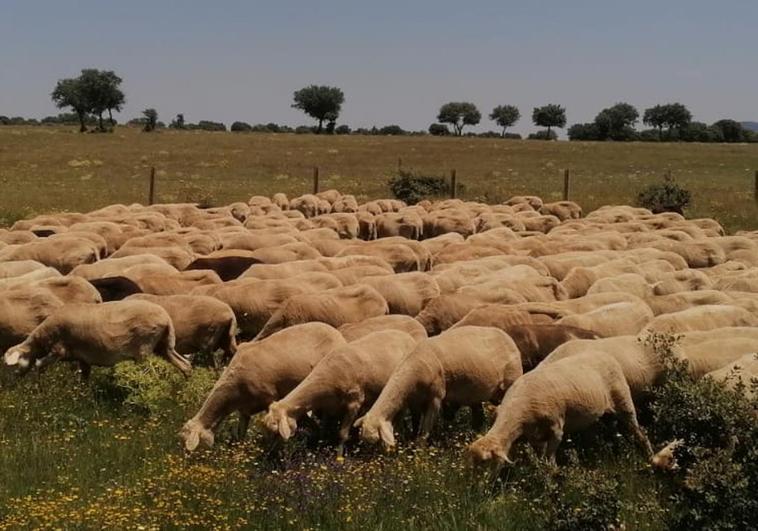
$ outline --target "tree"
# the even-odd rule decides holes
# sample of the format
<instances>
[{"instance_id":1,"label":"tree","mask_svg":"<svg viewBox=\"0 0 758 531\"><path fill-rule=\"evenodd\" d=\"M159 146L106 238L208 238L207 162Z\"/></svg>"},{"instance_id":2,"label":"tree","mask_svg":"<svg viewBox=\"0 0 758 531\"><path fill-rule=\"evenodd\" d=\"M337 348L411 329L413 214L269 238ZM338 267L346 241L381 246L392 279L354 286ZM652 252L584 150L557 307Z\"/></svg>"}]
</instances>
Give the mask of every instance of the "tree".
<instances>
[{"instance_id":1,"label":"tree","mask_svg":"<svg viewBox=\"0 0 758 531\"><path fill-rule=\"evenodd\" d=\"M730 119L723 119L713 123L713 128L720 132L724 142L741 142L745 141L747 136L742 124Z\"/></svg>"},{"instance_id":2,"label":"tree","mask_svg":"<svg viewBox=\"0 0 758 531\"><path fill-rule=\"evenodd\" d=\"M602 110L596 117L594 122L600 139L624 140L628 140L634 136L633 126L637 121L639 117L639 113L635 107L627 103L618 103L610 107Z\"/></svg>"},{"instance_id":3,"label":"tree","mask_svg":"<svg viewBox=\"0 0 758 531\"><path fill-rule=\"evenodd\" d=\"M643 117L643 123L657 129L659 134L659 139L661 136L663 127L666 122L665 106L661 105L656 105L645 110Z\"/></svg>"},{"instance_id":4,"label":"tree","mask_svg":"<svg viewBox=\"0 0 758 531\"><path fill-rule=\"evenodd\" d=\"M112 110L119 110L125 101L125 97L119 86L123 80L112 71L103 71L96 69L83 69L78 79L89 106L89 111L98 116L98 129L103 132L105 128L103 121L103 113L108 111L112 124Z\"/></svg>"},{"instance_id":5,"label":"tree","mask_svg":"<svg viewBox=\"0 0 758 531\"><path fill-rule=\"evenodd\" d=\"M335 124L341 110L341 107L344 102L344 95L341 89L335 87L311 85L295 92L293 107L301 110L305 113L318 121L317 133L321 133L323 129L323 125L324 121Z\"/></svg>"},{"instance_id":6,"label":"tree","mask_svg":"<svg viewBox=\"0 0 758 531\"><path fill-rule=\"evenodd\" d=\"M184 115L182 113L178 113L180 114L177 114L175 119L170 123L169 127L175 129L184 129L186 128Z\"/></svg>"},{"instance_id":7,"label":"tree","mask_svg":"<svg viewBox=\"0 0 758 531\"><path fill-rule=\"evenodd\" d=\"M663 127L668 127L668 137L671 138L673 130L677 129L679 133L688 126L692 119L690 111L682 103L670 103L672 104L657 105L646 110L643 116L643 123L649 125L658 129L659 137L662 136Z\"/></svg>"},{"instance_id":8,"label":"tree","mask_svg":"<svg viewBox=\"0 0 758 531\"><path fill-rule=\"evenodd\" d=\"M534 108L532 118L535 125L547 128L547 138L551 138L551 127L563 128L566 124L566 117L565 108L555 104L549 104L542 107Z\"/></svg>"},{"instance_id":9,"label":"tree","mask_svg":"<svg viewBox=\"0 0 758 531\"><path fill-rule=\"evenodd\" d=\"M63 108L70 107L76 115L79 121L80 127L80 132L86 132L86 118L91 108L82 88L82 84L78 78L66 78L58 81L51 95L51 98L58 108Z\"/></svg>"},{"instance_id":10,"label":"tree","mask_svg":"<svg viewBox=\"0 0 758 531\"><path fill-rule=\"evenodd\" d=\"M448 127L442 124L438 123L434 123L429 126L428 131L430 135L437 136L446 136L450 134Z\"/></svg>"},{"instance_id":11,"label":"tree","mask_svg":"<svg viewBox=\"0 0 758 531\"><path fill-rule=\"evenodd\" d=\"M461 136L464 125L475 125L479 123L481 119L481 114L474 104L469 102L450 102L445 104L440 108L437 119L440 123L447 123L453 126L456 135Z\"/></svg>"},{"instance_id":12,"label":"tree","mask_svg":"<svg viewBox=\"0 0 758 531\"><path fill-rule=\"evenodd\" d=\"M151 132L155 130L157 126L158 116L157 111L153 108L148 108L143 111L144 121L143 131L147 132Z\"/></svg>"},{"instance_id":13,"label":"tree","mask_svg":"<svg viewBox=\"0 0 758 531\"><path fill-rule=\"evenodd\" d=\"M495 107L489 116L490 120L495 121L502 129L502 137L505 137L506 131L507 128L513 126L520 118L520 111L515 106L509 105L500 105Z\"/></svg>"},{"instance_id":14,"label":"tree","mask_svg":"<svg viewBox=\"0 0 758 531\"><path fill-rule=\"evenodd\" d=\"M687 108L687 107L680 103L673 103L665 106L665 124L669 130L669 137L674 129L680 131L688 126L692 119L692 114Z\"/></svg>"}]
</instances>

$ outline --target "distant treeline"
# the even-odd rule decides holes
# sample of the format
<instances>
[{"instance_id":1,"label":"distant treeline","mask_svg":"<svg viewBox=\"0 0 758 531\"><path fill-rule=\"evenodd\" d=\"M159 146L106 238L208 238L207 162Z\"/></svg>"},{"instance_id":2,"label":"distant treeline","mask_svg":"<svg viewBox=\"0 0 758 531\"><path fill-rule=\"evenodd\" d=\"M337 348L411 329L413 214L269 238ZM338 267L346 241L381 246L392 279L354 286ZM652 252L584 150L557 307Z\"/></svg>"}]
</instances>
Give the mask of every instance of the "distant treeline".
<instances>
[{"instance_id":1,"label":"distant treeline","mask_svg":"<svg viewBox=\"0 0 758 531\"><path fill-rule=\"evenodd\" d=\"M462 132L465 127L478 125L483 117L475 103L463 101L447 102L440 107L436 119L425 131L407 131L397 125L352 129L346 124L337 124L345 98L343 91L338 87L311 85L294 92L292 106L316 120L317 125L292 127L273 123L251 125L243 121L235 121L229 129L236 133L277 133L397 136L408 135L459 136L521 139L520 135L506 132L522 118L518 107L506 104L497 105L487 117L502 130L479 133ZM566 132L571 141L611 141L758 142L758 134L734 120L724 119L709 125L695 120L687 107L680 103L667 103L646 109L642 115L632 104L620 102L599 112L592 122L571 125ZM78 124L82 133L95 125L98 132L108 132L117 123L111 114L120 110L127 100L121 88L122 79L113 71L84 68L79 76L59 80L51 94L52 101L60 108L70 108L73 112L46 117L41 120L0 116L0 125ZM206 120L195 123L186 122L183 114L179 114L167 125L159 120L157 109L149 108L143 111L141 117L128 121L126 125L140 128L147 133L167 127L181 130L228 131L224 123ZM534 125L543 129L528 135L529 140L556 140L555 129L563 129L567 126L566 109L555 103L533 108L531 118ZM649 129L637 130L636 126L640 119Z\"/></svg>"}]
</instances>

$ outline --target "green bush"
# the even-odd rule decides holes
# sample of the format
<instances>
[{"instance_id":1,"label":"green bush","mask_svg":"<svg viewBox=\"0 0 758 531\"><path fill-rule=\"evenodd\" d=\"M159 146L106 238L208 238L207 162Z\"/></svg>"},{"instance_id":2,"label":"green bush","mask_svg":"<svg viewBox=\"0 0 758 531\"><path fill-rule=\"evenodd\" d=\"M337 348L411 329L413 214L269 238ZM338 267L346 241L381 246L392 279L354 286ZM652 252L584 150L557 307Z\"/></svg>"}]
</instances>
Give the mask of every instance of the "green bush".
<instances>
[{"instance_id":1,"label":"green bush","mask_svg":"<svg viewBox=\"0 0 758 531\"><path fill-rule=\"evenodd\" d=\"M443 196L450 193L450 184L444 177L415 175L411 172L405 171L400 171L398 175L389 180L389 187L394 197L408 204L415 204L424 199Z\"/></svg>"},{"instance_id":2,"label":"green bush","mask_svg":"<svg viewBox=\"0 0 758 531\"><path fill-rule=\"evenodd\" d=\"M662 383L654 387L651 408L652 418L651 433L655 440L665 442L680 438L684 442L676 451L678 470L670 477L673 507L669 516L669 526L674 529L750 529L758 520L758 416L758 401L747 399L740 389L730 390L709 378L695 379L688 373L685 362L675 361L671 355L672 339L653 338L653 345L664 360L666 368Z\"/></svg>"},{"instance_id":3,"label":"green bush","mask_svg":"<svg viewBox=\"0 0 758 531\"><path fill-rule=\"evenodd\" d=\"M536 133L529 134L527 138L530 140L557 140L557 134L553 131L543 130Z\"/></svg>"},{"instance_id":4,"label":"green bush","mask_svg":"<svg viewBox=\"0 0 758 531\"><path fill-rule=\"evenodd\" d=\"M666 178L663 183L650 185L644 189L638 194L637 201L638 206L646 208L650 210L654 213L671 212L682 214L686 208L690 205L691 199L691 193L677 184L671 178Z\"/></svg>"},{"instance_id":5,"label":"green bush","mask_svg":"<svg viewBox=\"0 0 758 531\"><path fill-rule=\"evenodd\" d=\"M231 126L230 130L233 132L248 132L252 130L252 126L249 124L245 122L241 121L235 121Z\"/></svg>"},{"instance_id":6,"label":"green bush","mask_svg":"<svg viewBox=\"0 0 758 531\"><path fill-rule=\"evenodd\" d=\"M443 124L438 123L434 123L429 126L428 131L430 135L437 136L448 136L450 133L448 127Z\"/></svg>"}]
</instances>

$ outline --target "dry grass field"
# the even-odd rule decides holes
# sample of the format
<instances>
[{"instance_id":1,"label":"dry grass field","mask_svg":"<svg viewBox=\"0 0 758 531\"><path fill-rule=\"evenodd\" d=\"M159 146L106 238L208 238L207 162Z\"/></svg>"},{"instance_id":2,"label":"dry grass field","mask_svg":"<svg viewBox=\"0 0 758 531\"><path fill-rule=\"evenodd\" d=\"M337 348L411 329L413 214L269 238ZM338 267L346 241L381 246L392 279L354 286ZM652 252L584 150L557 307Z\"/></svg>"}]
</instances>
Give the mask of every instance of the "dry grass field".
<instances>
[{"instance_id":1,"label":"dry grass field","mask_svg":"<svg viewBox=\"0 0 758 531\"><path fill-rule=\"evenodd\" d=\"M730 231L758 226L758 210L754 198L754 173L758 168L758 145L545 142L471 138L332 136L280 134L247 134L165 131L149 135L132 128L120 127L112 134L80 134L70 127L1 127L0 132L0 224L33 213L61 210L86 211L111 203L146 202L149 170L154 166L157 173L156 200L161 202L206 200L220 204L281 191L293 196L312 190L312 166L320 167L321 189L334 187L363 199L388 196L387 178L397 171L399 158L404 168L429 174L448 175L451 168L458 170L459 196L496 203L516 194L536 194L548 199L561 199L564 167L572 169L571 197L588 210L607 204L633 203L639 189L670 171L676 180L694 194L689 216L716 216Z\"/></svg>"}]
</instances>

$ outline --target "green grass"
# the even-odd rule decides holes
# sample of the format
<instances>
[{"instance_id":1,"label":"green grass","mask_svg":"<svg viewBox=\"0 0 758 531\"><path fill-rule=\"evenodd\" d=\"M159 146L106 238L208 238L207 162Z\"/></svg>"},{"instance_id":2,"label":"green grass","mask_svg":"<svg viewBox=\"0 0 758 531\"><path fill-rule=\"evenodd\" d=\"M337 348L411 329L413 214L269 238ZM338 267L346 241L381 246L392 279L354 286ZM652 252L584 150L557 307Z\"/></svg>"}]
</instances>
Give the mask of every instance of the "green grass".
<instances>
[{"instance_id":1,"label":"green grass","mask_svg":"<svg viewBox=\"0 0 758 531\"><path fill-rule=\"evenodd\" d=\"M571 507L571 514L581 516L598 485L610 484L621 502L619 517L631 529L655 529L663 527L656 480L644 462L624 441L595 446L598 452L583 451L555 477L527 462L494 483L482 474L473 474L463 459L463 447L475 436L461 422L436 444L426 448L404 445L391 456L356 446L344 460L337 460L329 447L308 448L303 440L288 446L278 460L267 458L260 433L255 428L243 442L232 442L233 419L221 427L214 449L185 456L176 433L184 421L196 411L215 375L209 370L197 369L187 385L181 377L168 378L172 390L164 394L158 414L123 405L124 393L114 390L111 370L96 370L89 384L81 384L69 367L59 366L40 376L17 382L6 372L0 374L0 520L0 529L186 528L325 529L543 529L557 501L554 488L560 487L560 503ZM131 366L155 385L164 376L165 363L157 361L150 364L159 374L144 366ZM568 455L576 454L579 445L566 443Z\"/></svg>"},{"instance_id":2,"label":"green grass","mask_svg":"<svg viewBox=\"0 0 758 531\"><path fill-rule=\"evenodd\" d=\"M244 134L170 131L148 134L121 126L112 134L80 134L66 127L0 127L0 184L3 188L0 218L14 219L22 215L59 210L84 211L113 203L146 202L150 167L157 168L157 201L184 201L210 197L217 205L245 199L254 194L270 195L281 190L291 196L312 191L312 167L320 167L321 189L334 187L363 199L388 196L387 179L397 170L399 158L404 168L431 174L446 175L455 167L462 197L496 203L516 194L536 194L550 200L561 199L564 167L572 169L571 197L588 210L607 204L632 204L639 190L670 171L678 182L693 192L693 204L688 215L716 217L731 230L757 227L758 211L754 197L754 173L758 168L758 145L549 142L469 138L334 136L279 134Z\"/></svg>"}]
</instances>

